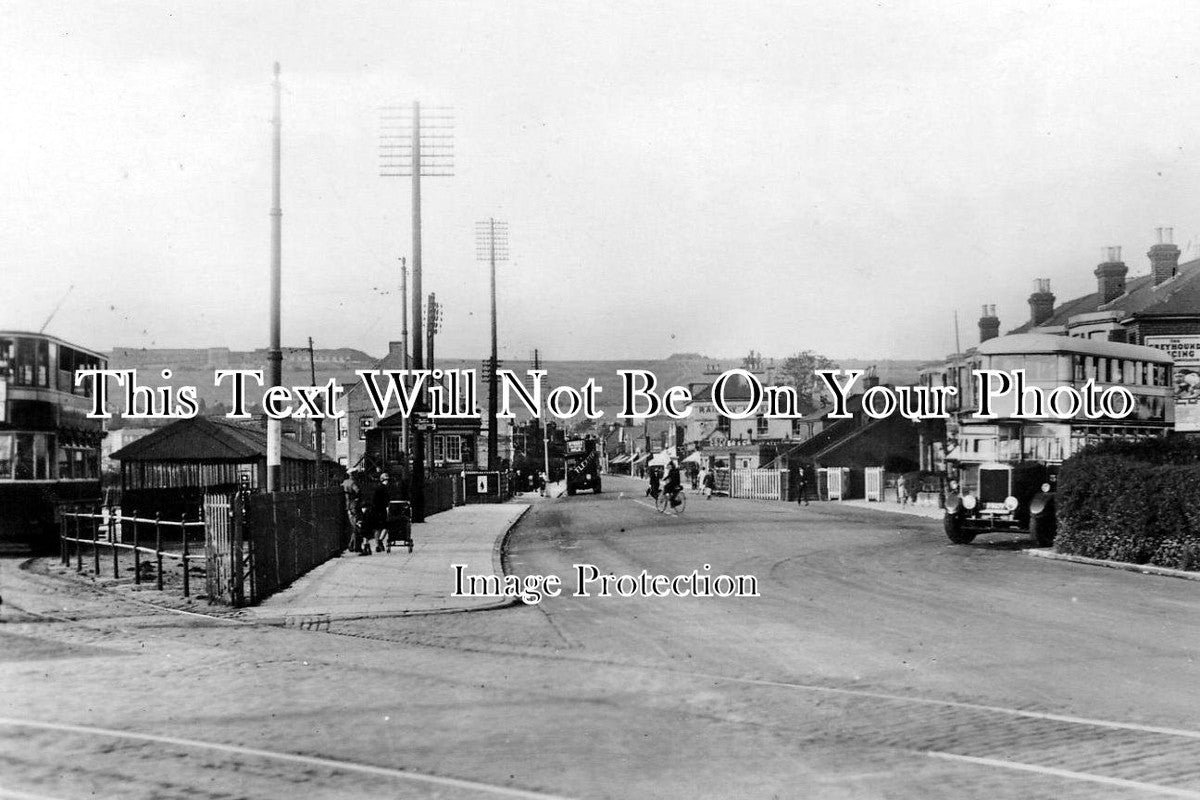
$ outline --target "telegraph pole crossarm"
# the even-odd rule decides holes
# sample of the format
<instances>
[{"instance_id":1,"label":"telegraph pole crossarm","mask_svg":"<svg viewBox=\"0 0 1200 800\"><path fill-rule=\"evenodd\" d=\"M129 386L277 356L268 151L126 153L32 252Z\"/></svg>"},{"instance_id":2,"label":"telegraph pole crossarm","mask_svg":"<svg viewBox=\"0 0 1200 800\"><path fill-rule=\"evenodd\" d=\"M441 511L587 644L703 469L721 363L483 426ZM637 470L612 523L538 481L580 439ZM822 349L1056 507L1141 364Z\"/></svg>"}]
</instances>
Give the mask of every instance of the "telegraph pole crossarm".
<instances>
[{"instance_id":1,"label":"telegraph pole crossarm","mask_svg":"<svg viewBox=\"0 0 1200 800\"><path fill-rule=\"evenodd\" d=\"M476 252L477 260L490 262L491 332L491 367L489 375L488 426L488 471L498 470L498 423L497 416L498 404L497 400L498 384L497 375L498 365L497 305L496 296L496 262L508 260L508 230L507 223L491 218L476 223Z\"/></svg>"},{"instance_id":2,"label":"telegraph pole crossarm","mask_svg":"<svg viewBox=\"0 0 1200 800\"><path fill-rule=\"evenodd\" d=\"M412 277L411 306L412 334L411 349L412 369L423 370L424 348L421 313L422 298L421 193L421 177L448 177L454 174L453 130L455 121L451 108L426 106L424 111L417 100L410 106L385 106L380 108L381 118L379 175L383 177L410 177L412 205ZM423 522L425 518L425 432L415 426L412 435L410 497L414 522ZM416 399L414 411L420 418L426 410L427 399L423 391ZM410 349L406 343L406 356Z\"/></svg>"}]
</instances>

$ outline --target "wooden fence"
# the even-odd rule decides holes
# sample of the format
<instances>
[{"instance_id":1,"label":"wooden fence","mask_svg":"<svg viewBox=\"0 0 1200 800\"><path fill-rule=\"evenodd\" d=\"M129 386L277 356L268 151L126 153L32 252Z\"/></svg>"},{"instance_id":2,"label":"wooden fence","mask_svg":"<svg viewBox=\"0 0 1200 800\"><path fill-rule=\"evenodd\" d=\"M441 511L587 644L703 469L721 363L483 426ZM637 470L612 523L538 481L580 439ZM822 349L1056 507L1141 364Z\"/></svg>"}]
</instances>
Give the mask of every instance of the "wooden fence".
<instances>
[{"instance_id":1,"label":"wooden fence","mask_svg":"<svg viewBox=\"0 0 1200 800\"><path fill-rule=\"evenodd\" d=\"M788 500L788 475L786 471L769 469L714 469L714 491L732 498L771 500Z\"/></svg>"}]
</instances>

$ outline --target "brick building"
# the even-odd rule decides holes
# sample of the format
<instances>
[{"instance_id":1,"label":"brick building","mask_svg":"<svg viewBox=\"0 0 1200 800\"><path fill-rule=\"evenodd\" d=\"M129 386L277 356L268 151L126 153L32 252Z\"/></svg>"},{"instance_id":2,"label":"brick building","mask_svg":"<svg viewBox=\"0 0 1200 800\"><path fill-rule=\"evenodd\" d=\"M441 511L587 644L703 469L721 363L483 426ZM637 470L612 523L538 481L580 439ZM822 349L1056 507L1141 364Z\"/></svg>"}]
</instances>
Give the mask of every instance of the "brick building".
<instances>
[{"instance_id":1,"label":"brick building","mask_svg":"<svg viewBox=\"0 0 1200 800\"><path fill-rule=\"evenodd\" d=\"M1194 432L1200 431L1200 258L1179 264L1181 251L1173 242L1173 229L1158 228L1156 243L1148 250L1149 272L1131 278L1119 246L1106 248L1104 258L1093 271L1098 283L1095 292L1057 304L1046 279L1037 281L1029 302L1031 313L1030 319L1009 333L1046 333L1148 346L1167 351L1175 360L1175 430ZM984 332L998 331L1000 321L986 325L980 319L981 340L985 340Z\"/></svg>"}]
</instances>

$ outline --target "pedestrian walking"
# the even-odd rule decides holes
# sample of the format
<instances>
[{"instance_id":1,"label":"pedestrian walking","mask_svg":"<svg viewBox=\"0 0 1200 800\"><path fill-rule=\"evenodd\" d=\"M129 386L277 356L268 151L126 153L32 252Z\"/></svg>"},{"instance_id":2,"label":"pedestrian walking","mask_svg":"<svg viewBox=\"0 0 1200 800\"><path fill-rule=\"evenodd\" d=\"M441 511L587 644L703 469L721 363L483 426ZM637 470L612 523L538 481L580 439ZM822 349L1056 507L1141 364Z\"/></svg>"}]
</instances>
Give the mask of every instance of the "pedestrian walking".
<instances>
[{"instance_id":1,"label":"pedestrian walking","mask_svg":"<svg viewBox=\"0 0 1200 800\"><path fill-rule=\"evenodd\" d=\"M536 480L536 486L540 496L545 497L546 495L547 483L548 481L546 472L544 471L539 471Z\"/></svg>"},{"instance_id":2,"label":"pedestrian walking","mask_svg":"<svg viewBox=\"0 0 1200 800\"><path fill-rule=\"evenodd\" d=\"M806 472L802 466L797 473L797 482L798 492L797 499L798 505L809 506L808 490L807 488L808 484Z\"/></svg>"},{"instance_id":3,"label":"pedestrian walking","mask_svg":"<svg viewBox=\"0 0 1200 800\"><path fill-rule=\"evenodd\" d=\"M715 488L715 477L712 471L706 469L703 471L701 479L702 492L706 499L711 499Z\"/></svg>"},{"instance_id":4,"label":"pedestrian walking","mask_svg":"<svg viewBox=\"0 0 1200 800\"><path fill-rule=\"evenodd\" d=\"M363 524L362 505L362 494L356 470L350 472L342 484L346 512L350 529L349 541L347 547L348 551L358 551Z\"/></svg>"},{"instance_id":5,"label":"pedestrian walking","mask_svg":"<svg viewBox=\"0 0 1200 800\"><path fill-rule=\"evenodd\" d=\"M370 555L372 543L375 553L390 549L390 542L387 528L388 512L388 506L392 499L392 490L390 484L390 476L385 472L380 475L379 484L372 495L371 508L371 526L373 533L373 541L364 541L364 554Z\"/></svg>"},{"instance_id":6,"label":"pedestrian walking","mask_svg":"<svg viewBox=\"0 0 1200 800\"><path fill-rule=\"evenodd\" d=\"M897 480L897 496L898 502L902 505L907 505L909 498L909 482L907 474L901 474Z\"/></svg>"}]
</instances>

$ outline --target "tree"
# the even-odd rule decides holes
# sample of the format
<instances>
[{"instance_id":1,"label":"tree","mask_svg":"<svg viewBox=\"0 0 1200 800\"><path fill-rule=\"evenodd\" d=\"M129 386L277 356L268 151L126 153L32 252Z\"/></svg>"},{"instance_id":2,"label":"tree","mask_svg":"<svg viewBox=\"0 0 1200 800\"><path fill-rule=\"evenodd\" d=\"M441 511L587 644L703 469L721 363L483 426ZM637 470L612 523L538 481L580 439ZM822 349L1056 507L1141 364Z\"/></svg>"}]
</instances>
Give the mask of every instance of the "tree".
<instances>
[{"instance_id":1,"label":"tree","mask_svg":"<svg viewBox=\"0 0 1200 800\"><path fill-rule=\"evenodd\" d=\"M835 369L839 367L833 360L809 350L804 350L793 355L784 360L780 371L783 381L796 389L802 414L807 413L827 403L824 386L815 374L815 370L826 369Z\"/></svg>"}]
</instances>

